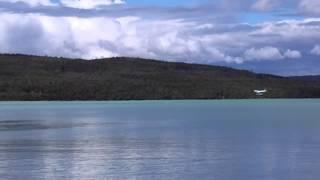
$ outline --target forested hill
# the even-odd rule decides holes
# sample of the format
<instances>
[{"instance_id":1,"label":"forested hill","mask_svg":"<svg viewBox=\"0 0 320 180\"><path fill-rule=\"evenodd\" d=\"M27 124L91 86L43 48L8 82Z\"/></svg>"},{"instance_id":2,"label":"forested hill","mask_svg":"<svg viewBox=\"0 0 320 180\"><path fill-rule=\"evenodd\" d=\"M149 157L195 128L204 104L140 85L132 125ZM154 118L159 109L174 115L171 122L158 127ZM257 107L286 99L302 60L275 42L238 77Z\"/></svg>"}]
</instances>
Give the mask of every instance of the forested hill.
<instances>
[{"instance_id":1,"label":"forested hill","mask_svg":"<svg viewBox=\"0 0 320 180\"><path fill-rule=\"evenodd\" d=\"M263 96L266 98L320 98L320 81L308 81L302 78L288 78L269 75L256 74L248 71L237 70L223 67L178 63L174 63L134 58L117 58L94 60L89 61L83 60L73 60L69 59L18 55L6 55L4 54L0 56L0 100L132 100L167 99L190 99L257 98L253 90L256 89L266 89L269 91Z\"/></svg>"},{"instance_id":2,"label":"forested hill","mask_svg":"<svg viewBox=\"0 0 320 180\"><path fill-rule=\"evenodd\" d=\"M312 81L320 81L320 75L316 75L318 76L298 76L292 77L292 78L297 80Z\"/></svg>"}]
</instances>

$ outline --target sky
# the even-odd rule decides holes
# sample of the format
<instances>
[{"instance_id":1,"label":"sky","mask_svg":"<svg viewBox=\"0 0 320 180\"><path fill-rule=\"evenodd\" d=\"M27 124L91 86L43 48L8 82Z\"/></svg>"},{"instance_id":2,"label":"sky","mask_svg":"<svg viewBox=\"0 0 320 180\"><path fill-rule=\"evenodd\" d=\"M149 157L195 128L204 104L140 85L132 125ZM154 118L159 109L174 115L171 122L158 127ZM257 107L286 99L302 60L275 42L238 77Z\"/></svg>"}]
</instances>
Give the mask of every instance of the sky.
<instances>
[{"instance_id":1,"label":"sky","mask_svg":"<svg viewBox=\"0 0 320 180\"><path fill-rule=\"evenodd\" d=\"M149 58L169 61L227 66L244 69L260 73L268 73L286 76L299 75L315 75L320 74L320 0L152 0L13 0L0 0L0 53L14 53L88 59L122 56Z\"/></svg>"}]
</instances>

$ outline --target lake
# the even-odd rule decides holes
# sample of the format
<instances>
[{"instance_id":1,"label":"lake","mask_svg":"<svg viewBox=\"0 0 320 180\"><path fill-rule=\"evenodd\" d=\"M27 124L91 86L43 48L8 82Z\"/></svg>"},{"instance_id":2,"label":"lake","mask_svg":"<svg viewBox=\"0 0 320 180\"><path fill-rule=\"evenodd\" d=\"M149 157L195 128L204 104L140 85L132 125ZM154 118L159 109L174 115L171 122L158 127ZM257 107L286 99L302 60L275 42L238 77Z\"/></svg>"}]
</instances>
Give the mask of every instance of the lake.
<instances>
[{"instance_id":1,"label":"lake","mask_svg":"<svg viewBox=\"0 0 320 180\"><path fill-rule=\"evenodd\" d=\"M147 180L154 179L203 180L207 179L230 180L312 180L320 178L320 100L315 99L289 100L262 100L180 101L134 101L112 102L0 102L0 178L5 179L75 179L79 180L102 179L138 179Z\"/></svg>"}]
</instances>

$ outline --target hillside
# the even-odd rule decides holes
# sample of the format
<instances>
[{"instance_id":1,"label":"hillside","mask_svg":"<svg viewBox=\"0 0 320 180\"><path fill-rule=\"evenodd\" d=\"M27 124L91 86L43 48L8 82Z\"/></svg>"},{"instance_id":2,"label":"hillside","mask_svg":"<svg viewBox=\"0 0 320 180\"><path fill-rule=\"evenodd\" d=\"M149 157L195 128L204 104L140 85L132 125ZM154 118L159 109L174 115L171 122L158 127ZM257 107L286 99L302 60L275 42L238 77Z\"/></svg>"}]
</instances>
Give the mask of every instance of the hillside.
<instances>
[{"instance_id":1,"label":"hillside","mask_svg":"<svg viewBox=\"0 0 320 180\"><path fill-rule=\"evenodd\" d=\"M8 55L4 54L0 56L0 100L125 100L170 99L190 99L257 98L253 91L255 89L268 89L268 93L263 97L268 98L320 98L320 81L308 81L297 78L288 78L270 75L258 74L247 71L233 69L224 67L166 62L133 58L117 58L94 60L89 61L59 58L43 57L19 55Z\"/></svg>"},{"instance_id":2,"label":"hillside","mask_svg":"<svg viewBox=\"0 0 320 180\"><path fill-rule=\"evenodd\" d=\"M316 75L318 76L298 76L290 77L293 79L307 81L320 82L320 75Z\"/></svg>"}]
</instances>

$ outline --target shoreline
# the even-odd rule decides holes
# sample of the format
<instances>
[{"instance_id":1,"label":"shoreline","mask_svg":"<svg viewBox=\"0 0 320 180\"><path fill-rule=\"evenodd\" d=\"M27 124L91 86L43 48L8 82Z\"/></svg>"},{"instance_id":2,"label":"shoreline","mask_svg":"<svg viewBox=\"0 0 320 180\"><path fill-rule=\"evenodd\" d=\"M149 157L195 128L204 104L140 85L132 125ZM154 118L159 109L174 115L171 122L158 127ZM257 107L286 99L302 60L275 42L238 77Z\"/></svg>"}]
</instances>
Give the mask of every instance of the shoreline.
<instances>
[{"instance_id":1,"label":"shoreline","mask_svg":"<svg viewBox=\"0 0 320 180\"><path fill-rule=\"evenodd\" d=\"M320 98L258 98L254 99L252 98L250 99L170 99L166 99L156 100L158 99L152 100L10 100L4 101L0 100L0 104L7 103L58 103L62 102L71 103L88 103L92 102L99 103L110 103L114 102L118 103L125 102L173 102L200 101L204 102L213 101L219 102L220 101L267 101L284 100L288 101L293 100L320 100Z\"/></svg>"}]
</instances>

